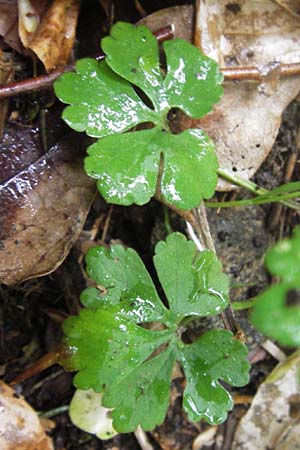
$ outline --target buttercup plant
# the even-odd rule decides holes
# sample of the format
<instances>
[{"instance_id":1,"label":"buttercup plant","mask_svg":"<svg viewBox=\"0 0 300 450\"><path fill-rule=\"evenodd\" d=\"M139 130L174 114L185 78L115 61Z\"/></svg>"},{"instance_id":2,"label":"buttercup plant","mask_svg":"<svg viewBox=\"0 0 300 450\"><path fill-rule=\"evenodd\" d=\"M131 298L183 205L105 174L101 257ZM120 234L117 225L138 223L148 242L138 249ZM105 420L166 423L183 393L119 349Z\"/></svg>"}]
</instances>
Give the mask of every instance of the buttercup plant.
<instances>
[{"instance_id":1,"label":"buttercup plant","mask_svg":"<svg viewBox=\"0 0 300 450\"><path fill-rule=\"evenodd\" d=\"M106 56L105 61L99 62L92 59L83 59L76 63L76 72L66 73L55 82L55 93L61 101L68 104L63 113L63 117L70 127L78 131L83 131L99 140L88 148L88 156L85 161L85 168L88 175L96 179L99 191L108 202L123 205L146 204L157 190L164 201L184 210L190 209L199 205L202 199L210 198L214 193L217 182L217 159L211 139L201 129L190 129L176 135L171 132L168 117L173 108L179 108L192 118L200 118L206 115L220 98L223 92L222 83L223 77L214 61L202 54L196 47L181 39L173 39L162 44L166 59L166 73L161 66L158 43L148 28L120 22L111 28L111 35L102 39L102 48ZM143 124L147 129L132 131L134 127Z\"/></svg>"},{"instance_id":2,"label":"buttercup plant","mask_svg":"<svg viewBox=\"0 0 300 450\"><path fill-rule=\"evenodd\" d=\"M140 258L134 250L115 245L109 249L102 247L90 249L86 258L88 274L101 289L92 286L83 291L81 301L84 306L79 315L68 319L64 322L65 345L70 355L60 362L68 368L78 371L74 379L75 386L80 389L92 389L96 392L103 393L102 405L112 409L113 427L119 432L133 432L139 425L145 430L150 430L163 421L168 408L171 376L175 361L179 362L185 374L186 386L183 396L183 406L192 422L203 419L212 424L218 424L224 421L233 405L232 397L218 381L222 380L233 386L242 386L248 382L250 365L247 359L247 348L228 331L223 329L209 330L191 343L185 343L183 337L189 323L192 319L218 314L228 305L229 281L214 253L208 250L198 252L194 243L179 233L172 233L165 241L157 243L154 263L160 282L168 301L166 306L159 298L153 283ZM159 323L161 331L156 331L146 328L145 323Z\"/></svg>"}]
</instances>

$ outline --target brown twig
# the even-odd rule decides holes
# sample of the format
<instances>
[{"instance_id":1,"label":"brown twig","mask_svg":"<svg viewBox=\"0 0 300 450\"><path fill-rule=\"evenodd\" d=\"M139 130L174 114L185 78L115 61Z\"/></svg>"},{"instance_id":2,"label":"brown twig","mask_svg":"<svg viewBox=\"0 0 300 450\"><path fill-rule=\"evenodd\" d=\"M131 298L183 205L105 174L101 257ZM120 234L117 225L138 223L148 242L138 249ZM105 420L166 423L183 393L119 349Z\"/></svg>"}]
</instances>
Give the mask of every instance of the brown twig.
<instances>
[{"instance_id":1,"label":"brown twig","mask_svg":"<svg viewBox=\"0 0 300 450\"><path fill-rule=\"evenodd\" d=\"M17 95L40 90L51 87L56 79L61 75L66 72L70 71L74 69L74 65L66 65L68 66L59 67L47 74L42 75L37 77L31 78L17 82L9 83L3 86L0 86L0 100ZM161 29L154 33L154 34L159 43L160 42L173 38L173 26L168 26ZM102 60L106 57L102 52L94 57L98 60Z\"/></svg>"},{"instance_id":2,"label":"brown twig","mask_svg":"<svg viewBox=\"0 0 300 450\"><path fill-rule=\"evenodd\" d=\"M260 67L245 67L225 68L221 68L225 81L261 81L264 79L274 70L279 77L288 77L300 75L300 62L298 63L272 63L268 65Z\"/></svg>"}]
</instances>

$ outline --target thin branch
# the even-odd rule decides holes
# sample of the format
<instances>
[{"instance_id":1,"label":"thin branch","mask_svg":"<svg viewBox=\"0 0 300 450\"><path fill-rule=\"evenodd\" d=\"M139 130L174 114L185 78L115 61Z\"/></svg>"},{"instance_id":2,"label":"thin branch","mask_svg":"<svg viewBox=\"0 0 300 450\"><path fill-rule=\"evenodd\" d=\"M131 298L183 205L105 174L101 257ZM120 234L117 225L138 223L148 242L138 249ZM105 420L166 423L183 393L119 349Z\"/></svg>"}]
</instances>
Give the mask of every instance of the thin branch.
<instances>
[{"instance_id":1,"label":"thin branch","mask_svg":"<svg viewBox=\"0 0 300 450\"><path fill-rule=\"evenodd\" d=\"M275 62L264 66L258 67L245 67L225 68L221 68L225 81L261 81L265 79L273 73L279 77L283 77L300 76L300 63L279 63Z\"/></svg>"}]
</instances>

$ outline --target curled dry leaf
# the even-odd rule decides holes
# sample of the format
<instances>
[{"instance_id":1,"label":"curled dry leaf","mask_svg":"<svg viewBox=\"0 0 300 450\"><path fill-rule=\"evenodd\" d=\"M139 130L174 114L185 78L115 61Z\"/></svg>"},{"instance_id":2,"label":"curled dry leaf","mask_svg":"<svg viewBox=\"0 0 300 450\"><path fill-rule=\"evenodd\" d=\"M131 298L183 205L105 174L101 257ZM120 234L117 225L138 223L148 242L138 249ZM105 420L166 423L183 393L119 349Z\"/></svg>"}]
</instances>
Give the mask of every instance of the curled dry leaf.
<instances>
[{"instance_id":1,"label":"curled dry leaf","mask_svg":"<svg viewBox=\"0 0 300 450\"><path fill-rule=\"evenodd\" d=\"M24 399L20 396L16 395L14 391L7 385L0 380L0 446L1 450L53 450L54 448L51 440L45 433L38 417L36 413Z\"/></svg>"},{"instance_id":2,"label":"curled dry leaf","mask_svg":"<svg viewBox=\"0 0 300 450\"><path fill-rule=\"evenodd\" d=\"M66 64L70 56L71 51L73 47L77 22L79 11L79 2L76 0L54 0L42 17L38 14L38 9L36 5L28 0L19 0L19 34L24 47L31 49L43 63L47 71L51 70L57 66Z\"/></svg>"},{"instance_id":3,"label":"curled dry leaf","mask_svg":"<svg viewBox=\"0 0 300 450\"><path fill-rule=\"evenodd\" d=\"M175 126L177 132L185 128L198 127L204 129L215 142L220 166L247 179L251 177L264 161L273 146L279 127L283 110L298 94L300 87L300 78L278 79L276 72L277 62L300 62L300 22L283 8L272 1L237 0L233 3L226 0L198 1L196 38L204 53L218 61L221 67L250 66L259 66L264 76L263 84L244 82L238 84L230 82L224 84L224 95L211 114L200 120L191 120L179 113ZM162 10L147 17L143 22L153 30L171 23L175 25L175 35L190 41L193 27L193 6L181 6ZM219 179L218 190L228 190L234 188L228 183Z\"/></svg>"},{"instance_id":4,"label":"curled dry leaf","mask_svg":"<svg viewBox=\"0 0 300 450\"><path fill-rule=\"evenodd\" d=\"M94 182L87 177L83 170L83 150L85 146L81 136L70 135L57 143L44 155L41 151L37 141L37 137L23 128L19 135L15 130L9 135L5 134L0 147L0 212L0 281L10 285L31 278L44 275L56 269L66 257L81 231L95 192Z\"/></svg>"},{"instance_id":5,"label":"curled dry leaf","mask_svg":"<svg viewBox=\"0 0 300 450\"><path fill-rule=\"evenodd\" d=\"M236 431L232 446L232 450L264 450L268 449L279 450L297 450L300 448L299 431L300 427L299 422L300 418L299 407L300 400L299 385L299 374L300 354L299 350L283 362L278 365L259 388L255 396L250 408L239 424Z\"/></svg>"}]
</instances>

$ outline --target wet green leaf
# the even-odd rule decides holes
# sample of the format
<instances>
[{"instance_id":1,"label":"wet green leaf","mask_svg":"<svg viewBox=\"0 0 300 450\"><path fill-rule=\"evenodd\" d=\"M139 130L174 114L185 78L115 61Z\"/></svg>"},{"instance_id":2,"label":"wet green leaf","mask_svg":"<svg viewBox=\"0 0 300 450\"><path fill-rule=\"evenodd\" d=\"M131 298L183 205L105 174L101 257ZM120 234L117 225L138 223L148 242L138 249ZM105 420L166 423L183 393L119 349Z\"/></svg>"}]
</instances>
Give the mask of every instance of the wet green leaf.
<instances>
[{"instance_id":1,"label":"wet green leaf","mask_svg":"<svg viewBox=\"0 0 300 450\"><path fill-rule=\"evenodd\" d=\"M65 343L71 355L60 362L68 368L78 371L74 380L76 387L104 393L102 405L112 409L113 426L117 431L124 432L134 431L139 424L146 430L150 430L163 421L168 405L171 373L176 359L180 361L186 373L188 384L189 403L193 401L200 408L200 400L204 395L198 380L206 377L206 364L210 369L209 405L201 413L205 419L218 423L226 417L226 412L231 406L229 393L216 382L220 378L234 385L247 381L248 364L245 359L246 348L225 331L207 333L189 346L180 339L184 329L182 320L186 318L216 314L227 305L228 279L221 271L221 265L211 251L197 252L194 244L179 233L174 233L156 246L155 266L168 301L167 308L159 298L153 283L142 262L134 250L115 245L109 249L100 247L90 249L87 256L87 273L98 284L83 291L81 300L85 307L78 316L67 319L64 324ZM151 321L157 324L150 331L144 324ZM233 364L233 372L230 376L230 364ZM199 420L198 416L191 416L192 420Z\"/></svg>"},{"instance_id":2,"label":"wet green leaf","mask_svg":"<svg viewBox=\"0 0 300 450\"><path fill-rule=\"evenodd\" d=\"M217 161L212 141L200 130L189 130L177 135L172 134L169 121L169 112L174 108L179 108L192 117L199 118L208 113L223 93L221 85L222 77L215 62L205 56L195 47L183 40L177 39L163 44L167 61L167 71L165 76L161 68L158 44L155 38L145 26L136 26L120 22L112 27L111 35L102 39L102 47L106 55L106 60L100 63L86 58L76 64L76 73L66 73L55 84L55 91L60 100L71 105L64 110L63 117L70 126L78 131L85 131L91 136L103 138L90 147L85 165L87 173L98 181L98 189L107 201L123 205L147 203L157 188L164 199L182 209L190 209L198 205L203 198L207 199L213 195L217 182ZM152 129L121 134L137 125L151 123ZM142 90L144 94L137 95L132 85ZM160 166L162 171L158 187L157 182Z\"/></svg>"},{"instance_id":3,"label":"wet green leaf","mask_svg":"<svg viewBox=\"0 0 300 450\"><path fill-rule=\"evenodd\" d=\"M103 288L102 292L95 288L88 288L84 290L81 296L81 301L83 305L89 308L100 308L106 305L112 305L121 306L123 315L137 322L161 321L166 314L167 310L159 298L151 278L148 273L143 263L136 252L131 248L126 249L120 245L115 245L110 248L98 247L90 249L86 258L88 276L96 281L97 285Z\"/></svg>"},{"instance_id":4,"label":"wet green leaf","mask_svg":"<svg viewBox=\"0 0 300 450\"><path fill-rule=\"evenodd\" d=\"M77 131L85 131L89 136L96 137L100 137L123 132L142 122L153 121L155 117L153 113L140 99L130 84L120 77L109 68L105 61L100 63L92 59L87 58L78 61L76 64L76 72L66 73L55 82L55 91L57 96L65 103L71 104L64 111L62 116L69 126Z\"/></svg>"},{"instance_id":5,"label":"wet green leaf","mask_svg":"<svg viewBox=\"0 0 300 450\"><path fill-rule=\"evenodd\" d=\"M141 365L136 367L127 377L123 377L108 390L103 399L103 404L109 407L115 408L112 415L114 426L121 432L129 432L135 430L139 425L145 430L151 430L163 422L169 402L171 374L175 361L175 352L170 348Z\"/></svg>"},{"instance_id":6,"label":"wet green leaf","mask_svg":"<svg viewBox=\"0 0 300 450\"><path fill-rule=\"evenodd\" d=\"M168 299L171 311L177 317L176 321L180 320L184 317L192 315L199 316L205 316L219 313L227 306L229 299L229 284L228 277L222 271L222 266L212 251L206 250L196 254L196 248L192 241L187 241L183 235L178 233L173 233L167 238L166 242L160 242L156 247L156 253L154 257L154 262L160 281Z\"/></svg>"},{"instance_id":7,"label":"wet green leaf","mask_svg":"<svg viewBox=\"0 0 300 450\"><path fill-rule=\"evenodd\" d=\"M233 405L232 399L229 393L219 382L220 379L233 386L242 386L248 383L249 379L248 372L250 368L250 364L246 359L247 353L247 349L242 343L235 339L230 332L223 330L212 330L207 332L199 338L192 344L184 346L179 354L180 361L184 370L187 381L187 385L184 392L183 405L191 421L198 421L203 419L212 424L217 424L226 420L227 412L232 409Z\"/></svg>"},{"instance_id":8,"label":"wet green leaf","mask_svg":"<svg viewBox=\"0 0 300 450\"><path fill-rule=\"evenodd\" d=\"M267 252L265 260L267 268L273 276L280 277L281 281L267 289L262 293L256 299L251 317L253 323L256 328L268 336L287 346L300 346L300 309L299 305L300 285L300 230L298 227L291 238L282 240L277 243Z\"/></svg>"}]
</instances>

